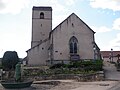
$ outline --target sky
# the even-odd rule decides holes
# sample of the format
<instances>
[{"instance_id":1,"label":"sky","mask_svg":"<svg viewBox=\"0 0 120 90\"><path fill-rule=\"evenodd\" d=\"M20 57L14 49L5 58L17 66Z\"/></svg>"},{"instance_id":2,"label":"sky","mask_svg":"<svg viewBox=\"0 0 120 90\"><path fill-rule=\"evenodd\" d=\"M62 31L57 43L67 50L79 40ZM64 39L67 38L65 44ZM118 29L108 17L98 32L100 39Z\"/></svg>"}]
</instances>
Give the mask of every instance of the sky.
<instances>
[{"instance_id":1,"label":"sky","mask_svg":"<svg viewBox=\"0 0 120 90\"><path fill-rule=\"evenodd\" d=\"M109 51L112 49L111 48L115 51L120 51L120 0L0 0L0 57L3 57L3 54L7 51L15 51L17 52L19 57L22 58L23 58L27 55L26 51L31 48L31 42L32 14L32 7L35 6L51 6L53 10L52 13L53 13L52 20L52 28L56 27L56 26L69 16L70 14L74 13L78 16L92 29L96 32L95 35L95 40L101 51Z\"/></svg>"}]
</instances>

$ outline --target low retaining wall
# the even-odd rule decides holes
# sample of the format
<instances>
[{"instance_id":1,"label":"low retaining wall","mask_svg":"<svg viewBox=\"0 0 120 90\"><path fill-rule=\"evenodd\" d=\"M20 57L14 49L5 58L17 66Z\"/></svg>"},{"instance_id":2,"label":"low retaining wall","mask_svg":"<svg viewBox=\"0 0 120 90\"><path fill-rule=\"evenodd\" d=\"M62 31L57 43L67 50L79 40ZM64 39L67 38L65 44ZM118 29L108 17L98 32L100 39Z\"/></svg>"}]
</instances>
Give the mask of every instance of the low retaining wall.
<instances>
[{"instance_id":1,"label":"low retaining wall","mask_svg":"<svg viewBox=\"0 0 120 90\"><path fill-rule=\"evenodd\" d=\"M104 80L104 73L105 72L102 71L98 72L94 74L64 74L50 75L46 75L38 76L31 77L29 78L33 79L37 81L42 80L51 80L64 79L65 80L66 79L70 79L80 81L97 81Z\"/></svg>"}]
</instances>

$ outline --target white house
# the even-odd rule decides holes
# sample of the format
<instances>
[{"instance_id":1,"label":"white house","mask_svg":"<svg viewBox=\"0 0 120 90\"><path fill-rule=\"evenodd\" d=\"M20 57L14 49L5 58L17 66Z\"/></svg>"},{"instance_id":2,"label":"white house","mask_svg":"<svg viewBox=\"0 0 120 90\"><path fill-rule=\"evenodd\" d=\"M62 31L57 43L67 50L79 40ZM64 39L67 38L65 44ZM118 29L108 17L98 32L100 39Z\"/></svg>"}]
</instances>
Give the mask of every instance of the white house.
<instances>
[{"instance_id":1,"label":"white house","mask_svg":"<svg viewBox=\"0 0 120 90\"><path fill-rule=\"evenodd\" d=\"M50 7L33 7L32 12L32 36L31 47L28 51L27 49L27 54L28 64L31 65L43 65L59 63L69 63L70 61L74 61L90 59L100 59L100 50L96 43L95 44L95 40L94 36L95 32L85 23L74 13L73 13L69 16L62 22L52 30L52 8Z\"/></svg>"}]
</instances>

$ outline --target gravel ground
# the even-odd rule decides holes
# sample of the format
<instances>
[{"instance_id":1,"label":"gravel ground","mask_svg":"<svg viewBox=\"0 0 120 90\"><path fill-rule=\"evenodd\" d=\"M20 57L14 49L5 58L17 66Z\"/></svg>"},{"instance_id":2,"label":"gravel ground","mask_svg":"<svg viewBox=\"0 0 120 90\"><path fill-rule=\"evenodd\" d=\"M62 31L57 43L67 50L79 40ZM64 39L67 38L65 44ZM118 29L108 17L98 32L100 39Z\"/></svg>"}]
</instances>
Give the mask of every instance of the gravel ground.
<instances>
[{"instance_id":1,"label":"gravel ground","mask_svg":"<svg viewBox=\"0 0 120 90\"><path fill-rule=\"evenodd\" d=\"M106 81L92 82L79 82L67 80L61 80L60 83L56 84L57 85L49 84L44 84L46 83L42 84L44 83L41 84L41 82L47 82L49 81L45 81L33 82L36 84L32 84L31 87L22 89L4 89L0 84L0 90L117 90L115 89L111 89L111 88L116 86L118 83L118 81Z\"/></svg>"}]
</instances>

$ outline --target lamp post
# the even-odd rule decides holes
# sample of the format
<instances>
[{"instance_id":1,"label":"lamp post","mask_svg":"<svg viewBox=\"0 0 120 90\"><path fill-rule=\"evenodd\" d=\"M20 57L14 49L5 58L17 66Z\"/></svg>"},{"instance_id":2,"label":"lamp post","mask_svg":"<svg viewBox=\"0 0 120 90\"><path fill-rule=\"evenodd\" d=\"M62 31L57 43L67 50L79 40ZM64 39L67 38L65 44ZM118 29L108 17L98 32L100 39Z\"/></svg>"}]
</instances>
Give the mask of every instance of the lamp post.
<instances>
[{"instance_id":1,"label":"lamp post","mask_svg":"<svg viewBox=\"0 0 120 90\"><path fill-rule=\"evenodd\" d=\"M2 80L3 69L0 69L0 73L1 79Z\"/></svg>"},{"instance_id":2,"label":"lamp post","mask_svg":"<svg viewBox=\"0 0 120 90\"><path fill-rule=\"evenodd\" d=\"M94 45L93 49L94 51L94 62L96 58L95 53L96 49Z\"/></svg>"},{"instance_id":3,"label":"lamp post","mask_svg":"<svg viewBox=\"0 0 120 90\"><path fill-rule=\"evenodd\" d=\"M113 63L113 49L111 47L111 60Z\"/></svg>"},{"instance_id":4,"label":"lamp post","mask_svg":"<svg viewBox=\"0 0 120 90\"><path fill-rule=\"evenodd\" d=\"M111 53L109 53L109 58L111 63Z\"/></svg>"}]
</instances>

